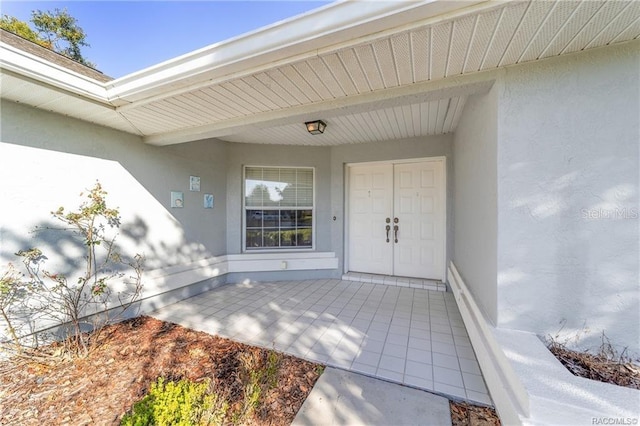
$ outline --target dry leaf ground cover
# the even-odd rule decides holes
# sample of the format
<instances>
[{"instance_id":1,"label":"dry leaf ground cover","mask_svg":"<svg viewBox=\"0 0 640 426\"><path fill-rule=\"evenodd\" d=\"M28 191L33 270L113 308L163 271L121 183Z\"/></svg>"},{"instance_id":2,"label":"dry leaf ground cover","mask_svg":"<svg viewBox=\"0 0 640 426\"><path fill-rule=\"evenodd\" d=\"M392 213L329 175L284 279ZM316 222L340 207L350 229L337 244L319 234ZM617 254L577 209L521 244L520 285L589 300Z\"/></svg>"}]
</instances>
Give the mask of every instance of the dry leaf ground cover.
<instances>
[{"instance_id":1,"label":"dry leaf ground cover","mask_svg":"<svg viewBox=\"0 0 640 426\"><path fill-rule=\"evenodd\" d=\"M144 397L153 382L160 376L172 381L184 378L197 381L209 378L217 388L224 390L232 408L243 400L247 372L242 369L243 358L267 361L268 351L147 317L141 317L107 327L101 335L102 342L85 358L72 360L44 359L40 362L29 360L3 362L0 366L0 425L104 425L119 424L121 418L135 402ZM278 364L276 385L264 393L257 407L247 422L258 425L289 425L322 371L319 365L286 355L281 355Z\"/></svg>"},{"instance_id":2,"label":"dry leaf ground cover","mask_svg":"<svg viewBox=\"0 0 640 426\"><path fill-rule=\"evenodd\" d=\"M462 402L455 402L451 401L450 404L452 426L465 426L469 425L474 426L500 426L501 422L494 408L474 405Z\"/></svg>"},{"instance_id":3,"label":"dry leaf ground cover","mask_svg":"<svg viewBox=\"0 0 640 426\"><path fill-rule=\"evenodd\" d=\"M577 376L625 387L636 389L640 389L640 366L634 363L623 355L617 355L610 345L605 342L603 337L603 344L598 353L594 354L587 352L579 352L568 349L564 344L552 341L548 344L548 348L565 367L573 374Z\"/></svg>"}]
</instances>

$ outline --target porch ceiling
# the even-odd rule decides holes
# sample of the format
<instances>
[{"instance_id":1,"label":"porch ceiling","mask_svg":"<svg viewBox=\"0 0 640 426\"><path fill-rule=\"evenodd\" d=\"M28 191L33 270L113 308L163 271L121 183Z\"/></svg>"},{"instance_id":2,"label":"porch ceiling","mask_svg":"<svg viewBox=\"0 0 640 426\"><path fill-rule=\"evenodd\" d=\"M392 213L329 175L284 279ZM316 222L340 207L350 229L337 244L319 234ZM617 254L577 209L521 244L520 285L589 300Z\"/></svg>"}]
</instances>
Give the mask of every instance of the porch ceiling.
<instances>
[{"instance_id":1,"label":"porch ceiling","mask_svg":"<svg viewBox=\"0 0 640 426\"><path fill-rule=\"evenodd\" d=\"M78 90L70 99L68 87L30 75L2 64L2 97L141 135L147 143L162 145L214 138L235 142L310 145L328 145L387 140L453 132L468 96L487 89L492 84L484 71L635 39L640 36L640 1L602 1L413 2L398 3L397 10L382 12L368 20L364 19L328 34L315 27L314 38L275 47L267 54L229 60L223 67L216 60L244 38L232 39L229 46L214 46L103 85L105 93L92 98L86 94L92 89ZM325 119L329 124L325 135L312 137L306 133L302 123L312 119ZM296 23L295 19L246 36L261 38L267 46L269 35L277 36ZM349 2L322 9L329 17L333 17L353 5ZM181 76L175 70L190 67L192 71ZM304 23L307 15L297 19Z\"/></svg>"}]
</instances>

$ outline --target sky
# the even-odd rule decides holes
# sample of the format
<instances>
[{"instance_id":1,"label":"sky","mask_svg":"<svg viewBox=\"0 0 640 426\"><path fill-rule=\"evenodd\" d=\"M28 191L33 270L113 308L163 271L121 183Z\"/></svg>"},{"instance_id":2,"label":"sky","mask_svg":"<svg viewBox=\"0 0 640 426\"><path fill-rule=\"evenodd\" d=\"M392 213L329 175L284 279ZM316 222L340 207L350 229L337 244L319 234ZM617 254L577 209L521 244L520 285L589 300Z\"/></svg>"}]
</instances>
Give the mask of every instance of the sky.
<instances>
[{"instance_id":1,"label":"sky","mask_svg":"<svg viewBox=\"0 0 640 426\"><path fill-rule=\"evenodd\" d=\"M83 56L106 75L117 78L207 46L325 5L331 1L93 1L11 1L1 0L0 13L29 22L32 10L43 10L66 9L76 19L78 24L86 33L89 46L82 49Z\"/></svg>"}]
</instances>

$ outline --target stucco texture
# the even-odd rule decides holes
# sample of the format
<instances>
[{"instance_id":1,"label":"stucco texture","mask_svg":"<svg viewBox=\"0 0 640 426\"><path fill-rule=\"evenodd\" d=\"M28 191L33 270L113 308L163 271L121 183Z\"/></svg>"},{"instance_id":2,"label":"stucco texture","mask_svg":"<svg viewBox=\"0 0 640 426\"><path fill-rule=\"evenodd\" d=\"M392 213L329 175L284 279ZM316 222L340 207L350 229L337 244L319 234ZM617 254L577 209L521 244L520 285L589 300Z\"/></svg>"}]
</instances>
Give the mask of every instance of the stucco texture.
<instances>
[{"instance_id":1,"label":"stucco texture","mask_svg":"<svg viewBox=\"0 0 640 426\"><path fill-rule=\"evenodd\" d=\"M497 190L496 179L497 167L496 163L497 141L497 89L495 84L488 94L472 96L468 101L454 137L454 179L454 263L477 303L489 321L496 324L498 314L496 277L497 279Z\"/></svg>"},{"instance_id":2,"label":"stucco texture","mask_svg":"<svg viewBox=\"0 0 640 426\"><path fill-rule=\"evenodd\" d=\"M530 65L505 69L499 99L498 124L498 323L500 327L531 331L543 336L558 336L561 341L579 336L579 341L571 340L570 345L592 349L600 344L602 332L620 349L627 347L630 354L640 354L639 199L640 72L638 43L629 43L619 47L596 50Z\"/></svg>"}]
</instances>

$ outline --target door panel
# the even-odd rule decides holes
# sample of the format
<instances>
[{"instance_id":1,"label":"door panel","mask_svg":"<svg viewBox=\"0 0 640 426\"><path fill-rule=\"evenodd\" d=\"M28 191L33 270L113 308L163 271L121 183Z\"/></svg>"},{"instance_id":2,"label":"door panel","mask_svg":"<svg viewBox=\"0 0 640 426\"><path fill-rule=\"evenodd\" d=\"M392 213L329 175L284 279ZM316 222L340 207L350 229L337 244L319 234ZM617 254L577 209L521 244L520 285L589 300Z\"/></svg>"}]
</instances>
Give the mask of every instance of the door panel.
<instances>
[{"instance_id":1,"label":"door panel","mask_svg":"<svg viewBox=\"0 0 640 426\"><path fill-rule=\"evenodd\" d=\"M441 161L424 161L426 162L395 164L395 174L399 177L394 188L395 205L400 207L396 210L395 215L398 219L398 241L395 245L394 275L402 276L433 278L442 279L443 257L444 217L442 210L441 190L443 183L443 167Z\"/></svg>"},{"instance_id":2,"label":"door panel","mask_svg":"<svg viewBox=\"0 0 640 426\"><path fill-rule=\"evenodd\" d=\"M369 273L439 279L444 279L444 166L442 161L425 161L412 163L357 165L349 167L349 263L349 270ZM391 219L388 244L385 236L386 217ZM397 235L398 243L394 241L395 234L393 228L398 225ZM394 217L398 220L397 224L393 222Z\"/></svg>"},{"instance_id":3,"label":"door panel","mask_svg":"<svg viewBox=\"0 0 640 426\"><path fill-rule=\"evenodd\" d=\"M355 271L389 275L393 274L393 246L391 242L387 243L385 231L386 218L391 218L393 207L393 167L389 164L369 166L353 166L349 168L349 198L350 202L349 206L349 267L351 271Z\"/></svg>"}]
</instances>

